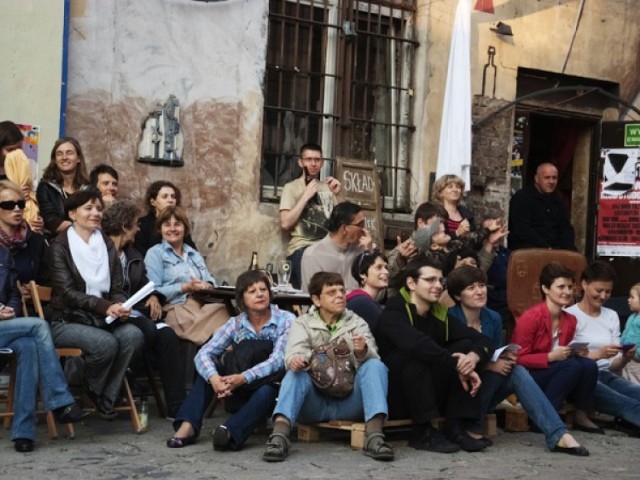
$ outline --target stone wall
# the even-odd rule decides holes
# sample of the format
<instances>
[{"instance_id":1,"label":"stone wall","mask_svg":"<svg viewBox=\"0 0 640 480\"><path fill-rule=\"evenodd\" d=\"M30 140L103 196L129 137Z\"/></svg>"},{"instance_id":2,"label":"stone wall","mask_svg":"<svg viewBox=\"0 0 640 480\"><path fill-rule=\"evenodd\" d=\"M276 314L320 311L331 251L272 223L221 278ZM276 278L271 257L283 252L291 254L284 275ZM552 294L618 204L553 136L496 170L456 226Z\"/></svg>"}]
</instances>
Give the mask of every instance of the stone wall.
<instances>
[{"instance_id":1,"label":"stone wall","mask_svg":"<svg viewBox=\"0 0 640 480\"><path fill-rule=\"evenodd\" d=\"M506 221L511 185L511 152L514 108L509 108L498 114L492 116L484 123L473 129L472 150L471 188L467 195L466 203L474 211L478 223L488 211L504 213ZM508 103L504 100L492 99L485 97L475 96L472 114L475 122L492 114L500 108Z\"/></svg>"}]
</instances>

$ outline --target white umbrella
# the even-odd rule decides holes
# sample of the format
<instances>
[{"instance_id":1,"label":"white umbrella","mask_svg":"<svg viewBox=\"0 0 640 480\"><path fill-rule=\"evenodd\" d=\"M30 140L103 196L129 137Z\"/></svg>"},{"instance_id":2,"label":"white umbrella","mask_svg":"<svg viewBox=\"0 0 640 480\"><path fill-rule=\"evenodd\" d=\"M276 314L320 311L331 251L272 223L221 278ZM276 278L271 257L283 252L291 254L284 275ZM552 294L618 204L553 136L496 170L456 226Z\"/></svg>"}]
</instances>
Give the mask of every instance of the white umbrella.
<instances>
[{"instance_id":1,"label":"white umbrella","mask_svg":"<svg viewBox=\"0 0 640 480\"><path fill-rule=\"evenodd\" d=\"M466 189L470 189L471 143L471 85L470 54L470 28L471 0L459 0L456 11L450 51L448 70L442 117L436 178L440 177L445 174L456 174L465 181Z\"/></svg>"}]
</instances>

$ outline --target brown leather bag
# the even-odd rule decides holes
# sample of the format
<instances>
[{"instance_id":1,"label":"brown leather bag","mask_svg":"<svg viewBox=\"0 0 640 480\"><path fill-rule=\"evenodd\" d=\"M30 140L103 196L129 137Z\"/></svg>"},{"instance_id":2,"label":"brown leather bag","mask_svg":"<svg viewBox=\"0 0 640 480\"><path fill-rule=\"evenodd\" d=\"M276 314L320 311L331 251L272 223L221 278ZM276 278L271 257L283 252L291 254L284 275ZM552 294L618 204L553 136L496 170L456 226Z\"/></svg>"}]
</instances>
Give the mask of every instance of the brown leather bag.
<instances>
[{"instance_id":1,"label":"brown leather bag","mask_svg":"<svg viewBox=\"0 0 640 480\"><path fill-rule=\"evenodd\" d=\"M351 352L349 346L343 337L338 341L333 341L323 345L314 348L311 356L309 373L316 388L323 393L327 395L339 398L346 397L352 393L355 374L355 368L351 360Z\"/></svg>"}]
</instances>

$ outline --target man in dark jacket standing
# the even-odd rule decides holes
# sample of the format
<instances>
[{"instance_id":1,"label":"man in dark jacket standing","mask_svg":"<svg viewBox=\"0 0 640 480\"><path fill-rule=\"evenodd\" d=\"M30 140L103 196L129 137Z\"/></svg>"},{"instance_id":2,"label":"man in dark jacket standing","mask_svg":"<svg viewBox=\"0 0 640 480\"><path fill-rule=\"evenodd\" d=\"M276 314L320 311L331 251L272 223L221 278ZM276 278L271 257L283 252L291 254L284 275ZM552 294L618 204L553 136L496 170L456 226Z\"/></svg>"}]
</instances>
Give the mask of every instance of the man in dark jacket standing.
<instances>
[{"instance_id":1,"label":"man in dark jacket standing","mask_svg":"<svg viewBox=\"0 0 640 480\"><path fill-rule=\"evenodd\" d=\"M488 361L494 349L486 337L459 322L448 320L446 307L437 303L443 291L442 268L436 260L420 256L410 262L405 268L405 284L399 295L393 298L381 315L374 332L380 355L389 370L389 402L390 418L411 418L414 424L409 445L417 449L445 453L455 452L461 448L467 451L479 451L490 445L489 440L472 438L462 427L465 420L478 420L480 415L480 404L476 395L481 383L476 370ZM431 425L431 420L439 416L445 416L445 424L442 433Z\"/></svg>"},{"instance_id":2,"label":"man in dark jacket standing","mask_svg":"<svg viewBox=\"0 0 640 480\"><path fill-rule=\"evenodd\" d=\"M558 169L550 163L542 163L537 168L534 178L534 184L525 187L514 194L510 201L509 214L509 227L508 248L512 251L524 248L543 248L576 250L575 243L575 233L561 198L556 192L558 181Z\"/></svg>"}]
</instances>

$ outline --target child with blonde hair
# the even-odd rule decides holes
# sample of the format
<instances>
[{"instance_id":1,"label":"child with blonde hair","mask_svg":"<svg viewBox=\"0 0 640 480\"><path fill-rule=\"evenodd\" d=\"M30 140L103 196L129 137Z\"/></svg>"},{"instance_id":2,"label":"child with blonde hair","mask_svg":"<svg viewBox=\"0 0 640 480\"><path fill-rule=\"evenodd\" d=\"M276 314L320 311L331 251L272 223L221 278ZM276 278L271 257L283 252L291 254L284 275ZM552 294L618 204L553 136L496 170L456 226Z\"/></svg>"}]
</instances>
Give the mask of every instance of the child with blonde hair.
<instances>
[{"instance_id":1,"label":"child with blonde hair","mask_svg":"<svg viewBox=\"0 0 640 480\"><path fill-rule=\"evenodd\" d=\"M635 344L636 346L640 346L640 283L637 283L631 287L628 300L629 307L632 313L628 319L625 326L624 331L621 337L621 341L623 348L627 345ZM626 365L621 374L626 379L636 384L640 384L640 352L637 352L633 360Z\"/></svg>"}]
</instances>

